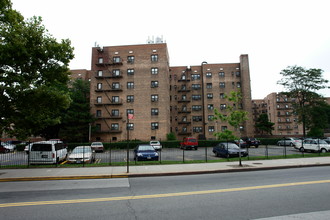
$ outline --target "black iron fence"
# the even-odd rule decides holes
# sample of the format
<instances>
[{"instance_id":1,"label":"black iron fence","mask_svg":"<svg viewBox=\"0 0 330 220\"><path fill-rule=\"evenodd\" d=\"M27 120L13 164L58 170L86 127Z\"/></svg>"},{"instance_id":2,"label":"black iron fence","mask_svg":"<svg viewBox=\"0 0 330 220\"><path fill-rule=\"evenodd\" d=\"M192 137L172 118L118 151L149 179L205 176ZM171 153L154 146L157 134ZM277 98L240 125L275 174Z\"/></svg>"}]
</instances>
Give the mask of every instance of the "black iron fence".
<instances>
[{"instance_id":1,"label":"black iron fence","mask_svg":"<svg viewBox=\"0 0 330 220\"><path fill-rule=\"evenodd\" d=\"M103 152L93 153L91 158L89 160L89 154L84 152L83 154L74 161L70 161L69 157L72 155L72 151L68 148L65 157L60 158L57 152L53 153L43 154L42 153L34 154L28 151L21 150L17 150L10 152L0 154L0 168L22 168L45 167L72 167L76 166L80 167L89 166L118 166L152 164L198 163L216 162L237 160L237 157L217 157L213 152L213 147L199 147L198 150L183 150L179 148L164 148L156 153L159 155L156 161L140 161L135 159L136 155L133 149L108 149ZM257 148L252 147L244 149L248 152L248 156L242 158L242 160L274 159L275 158L289 158L311 156L325 156L330 155L328 152L324 153L319 151L313 152L302 152L293 147L269 145L261 145Z\"/></svg>"}]
</instances>

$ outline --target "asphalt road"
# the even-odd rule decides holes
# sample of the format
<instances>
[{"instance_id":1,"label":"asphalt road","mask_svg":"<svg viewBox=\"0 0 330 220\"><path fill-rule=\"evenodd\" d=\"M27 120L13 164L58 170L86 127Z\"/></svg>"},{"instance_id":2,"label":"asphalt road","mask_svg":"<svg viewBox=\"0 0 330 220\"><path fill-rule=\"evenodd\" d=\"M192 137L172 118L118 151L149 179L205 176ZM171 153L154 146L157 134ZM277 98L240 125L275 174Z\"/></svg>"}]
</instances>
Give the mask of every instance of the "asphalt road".
<instances>
[{"instance_id":1,"label":"asphalt road","mask_svg":"<svg viewBox=\"0 0 330 220\"><path fill-rule=\"evenodd\" d=\"M73 180L30 182L0 182L0 208L1 218L6 220L33 219L191 219L254 219L276 217L276 219L287 219L289 215L310 216L306 219L328 219L330 207L330 167L315 167L311 168L303 168L233 173L210 174L185 176L169 176L163 177L86 180Z\"/></svg>"},{"instance_id":2,"label":"asphalt road","mask_svg":"<svg viewBox=\"0 0 330 220\"><path fill-rule=\"evenodd\" d=\"M163 161L178 161L201 160L212 160L217 159L212 151L212 147L204 148L206 147L200 147L197 151L193 150L182 150L178 148L171 148L163 149L160 153L160 159ZM272 156L296 154L300 154L302 153L292 147L268 146L266 149L264 145L262 145L257 148L252 147L248 149L250 157L257 156ZM119 162L123 162L127 161L127 150L112 150L110 151L106 151L102 153L96 153L96 163L106 163ZM15 153L0 154L0 166L13 165L28 165L28 155L24 152L13 152ZM134 155L133 149L129 151L130 161L133 161Z\"/></svg>"}]
</instances>

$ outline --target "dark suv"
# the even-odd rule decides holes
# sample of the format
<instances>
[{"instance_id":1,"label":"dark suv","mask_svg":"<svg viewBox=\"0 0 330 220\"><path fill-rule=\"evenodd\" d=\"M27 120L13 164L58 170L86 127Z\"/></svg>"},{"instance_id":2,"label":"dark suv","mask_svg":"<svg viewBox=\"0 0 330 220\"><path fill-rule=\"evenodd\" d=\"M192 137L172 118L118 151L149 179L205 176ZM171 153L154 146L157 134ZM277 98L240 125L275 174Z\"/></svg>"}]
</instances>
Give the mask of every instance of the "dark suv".
<instances>
[{"instance_id":1,"label":"dark suv","mask_svg":"<svg viewBox=\"0 0 330 220\"><path fill-rule=\"evenodd\" d=\"M260 141L255 138L243 137L244 138L240 138L247 143L248 147L253 146L255 146L255 148L259 148L258 147L261 143Z\"/></svg>"}]
</instances>

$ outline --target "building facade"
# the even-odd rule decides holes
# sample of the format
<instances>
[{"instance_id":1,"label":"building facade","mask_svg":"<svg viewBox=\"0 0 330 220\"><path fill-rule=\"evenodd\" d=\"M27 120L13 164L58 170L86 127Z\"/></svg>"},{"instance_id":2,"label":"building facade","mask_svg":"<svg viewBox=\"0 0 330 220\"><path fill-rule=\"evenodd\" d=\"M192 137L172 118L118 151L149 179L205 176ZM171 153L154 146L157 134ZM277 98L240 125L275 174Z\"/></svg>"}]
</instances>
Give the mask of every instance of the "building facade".
<instances>
[{"instance_id":1,"label":"building facade","mask_svg":"<svg viewBox=\"0 0 330 220\"><path fill-rule=\"evenodd\" d=\"M243 98L239 108L248 112L250 119L234 134L245 136L253 136L252 106L248 55L240 55L240 63L209 64L204 62L197 66L181 66L171 67L169 63L169 56L166 43L153 43L149 44L101 47L92 47L91 71L86 75L90 74L90 95L91 111L96 119L91 139L107 142L121 141L126 139L149 140L154 139L165 140L167 134L171 132L175 133L178 139L189 136L208 139L215 139L214 133L229 129L234 130L227 123L212 121L215 107L222 113L230 103L224 97L232 91L240 91ZM83 71L78 69L74 75Z\"/></svg>"},{"instance_id":2,"label":"building facade","mask_svg":"<svg viewBox=\"0 0 330 220\"><path fill-rule=\"evenodd\" d=\"M303 132L302 124L298 123L298 116L294 112L292 104L294 103L294 100L287 98L285 94L279 93L272 93L268 95L262 100L252 100L253 105L253 109L254 121L256 121L259 116L263 113L268 115L268 120L274 123L274 129L272 134L276 136L302 136ZM255 134L262 135L260 131L255 130Z\"/></svg>"}]
</instances>

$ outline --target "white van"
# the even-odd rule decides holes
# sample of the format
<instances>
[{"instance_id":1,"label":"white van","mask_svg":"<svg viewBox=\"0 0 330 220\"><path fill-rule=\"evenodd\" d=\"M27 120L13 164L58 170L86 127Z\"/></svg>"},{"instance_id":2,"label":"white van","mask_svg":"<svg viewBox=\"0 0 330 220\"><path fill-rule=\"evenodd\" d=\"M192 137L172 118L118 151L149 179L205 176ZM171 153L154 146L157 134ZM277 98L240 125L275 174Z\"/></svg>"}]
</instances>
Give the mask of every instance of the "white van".
<instances>
[{"instance_id":1,"label":"white van","mask_svg":"<svg viewBox=\"0 0 330 220\"><path fill-rule=\"evenodd\" d=\"M67 158L67 150L66 145L64 145L62 141L43 141L39 142L36 142L32 144L28 158L30 164L54 164L64 160Z\"/></svg>"}]
</instances>

